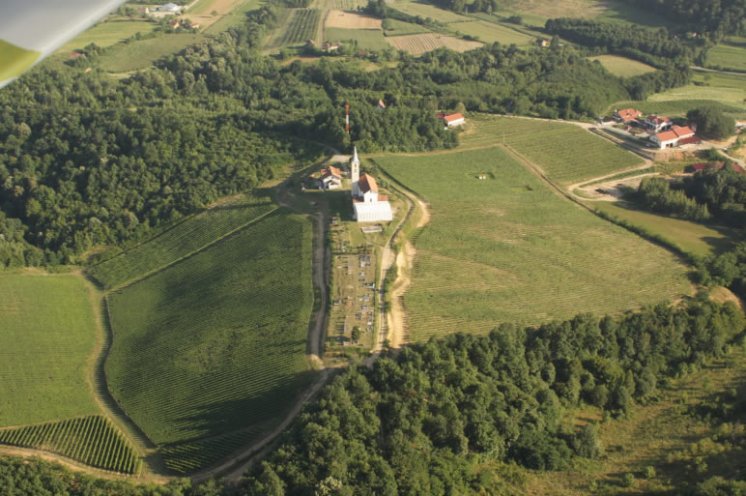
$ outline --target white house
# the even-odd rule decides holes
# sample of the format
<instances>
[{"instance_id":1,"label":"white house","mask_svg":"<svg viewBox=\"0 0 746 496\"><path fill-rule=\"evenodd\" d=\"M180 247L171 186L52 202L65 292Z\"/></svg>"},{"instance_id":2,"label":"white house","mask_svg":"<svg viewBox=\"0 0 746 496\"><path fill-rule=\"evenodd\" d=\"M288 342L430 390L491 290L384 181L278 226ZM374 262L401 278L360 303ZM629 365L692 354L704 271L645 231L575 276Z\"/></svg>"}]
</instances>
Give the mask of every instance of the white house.
<instances>
[{"instance_id":1,"label":"white house","mask_svg":"<svg viewBox=\"0 0 746 496\"><path fill-rule=\"evenodd\" d=\"M460 113L447 114L443 113L439 113L436 117L444 122L447 128L457 127L465 124L465 117Z\"/></svg>"},{"instance_id":2,"label":"white house","mask_svg":"<svg viewBox=\"0 0 746 496\"><path fill-rule=\"evenodd\" d=\"M657 145L661 149L669 147L674 147L685 143L681 143L695 136L695 132L688 126L684 127L673 125L670 130L664 131L651 136L651 141Z\"/></svg>"},{"instance_id":3,"label":"white house","mask_svg":"<svg viewBox=\"0 0 746 496\"><path fill-rule=\"evenodd\" d=\"M659 133L671 127L672 123L668 117L655 115L648 115L643 122L652 132Z\"/></svg>"},{"instance_id":4,"label":"white house","mask_svg":"<svg viewBox=\"0 0 746 496\"><path fill-rule=\"evenodd\" d=\"M318 180L319 189L324 190L332 190L339 189L342 184L342 174L340 169L330 165L330 166L320 171L320 177Z\"/></svg>"},{"instance_id":5,"label":"white house","mask_svg":"<svg viewBox=\"0 0 746 496\"><path fill-rule=\"evenodd\" d=\"M379 191L377 183L374 177L364 173L361 175L359 170L360 163L356 147L350 164L351 172L351 179L352 199L355 219L360 223L365 222L390 222L393 218L393 214L390 203L385 196L379 195Z\"/></svg>"}]
</instances>

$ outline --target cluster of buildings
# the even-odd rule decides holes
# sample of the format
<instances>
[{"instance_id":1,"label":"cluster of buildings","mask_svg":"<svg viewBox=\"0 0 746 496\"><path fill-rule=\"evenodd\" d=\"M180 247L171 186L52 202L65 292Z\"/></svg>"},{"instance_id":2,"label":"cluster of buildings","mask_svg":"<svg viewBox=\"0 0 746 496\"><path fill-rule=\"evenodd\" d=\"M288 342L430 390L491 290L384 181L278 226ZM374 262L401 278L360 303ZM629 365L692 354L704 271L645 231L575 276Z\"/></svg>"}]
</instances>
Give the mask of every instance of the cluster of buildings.
<instances>
[{"instance_id":1,"label":"cluster of buildings","mask_svg":"<svg viewBox=\"0 0 746 496\"><path fill-rule=\"evenodd\" d=\"M689 126L681 126L674 124L672 120L667 117L653 114L643 117L643 113L636 109L628 108L616 110L612 116L615 121L621 123L641 127L649 133L649 139L651 143L661 149L674 147L687 144L700 142L696 135L696 130Z\"/></svg>"},{"instance_id":2,"label":"cluster of buildings","mask_svg":"<svg viewBox=\"0 0 746 496\"><path fill-rule=\"evenodd\" d=\"M183 7L173 3L167 3L162 5L150 8L145 8L145 13L150 15L154 17L159 17L171 15L178 15L182 13Z\"/></svg>"}]
</instances>

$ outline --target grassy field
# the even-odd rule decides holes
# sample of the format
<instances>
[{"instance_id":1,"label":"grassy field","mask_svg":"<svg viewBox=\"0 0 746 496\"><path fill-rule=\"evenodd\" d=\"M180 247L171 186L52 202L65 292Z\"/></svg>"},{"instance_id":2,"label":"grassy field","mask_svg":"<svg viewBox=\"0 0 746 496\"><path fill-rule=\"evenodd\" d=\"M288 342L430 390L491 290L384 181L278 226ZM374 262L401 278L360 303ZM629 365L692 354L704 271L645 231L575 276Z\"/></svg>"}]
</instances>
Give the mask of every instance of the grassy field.
<instances>
[{"instance_id":1,"label":"grassy field","mask_svg":"<svg viewBox=\"0 0 746 496\"><path fill-rule=\"evenodd\" d=\"M357 45L358 49L369 50L384 50L390 47L385 38L382 31L345 29L335 28L328 28L324 30L324 37L325 41L336 42L349 42L354 41Z\"/></svg>"},{"instance_id":2,"label":"grassy field","mask_svg":"<svg viewBox=\"0 0 746 496\"><path fill-rule=\"evenodd\" d=\"M499 24L479 20L477 21L455 22L448 25L449 30L476 37L481 41L488 43L492 43L497 42L506 45L515 44L521 46L526 46L530 45L534 42L534 38L522 33Z\"/></svg>"},{"instance_id":3,"label":"grassy field","mask_svg":"<svg viewBox=\"0 0 746 496\"><path fill-rule=\"evenodd\" d=\"M114 338L106 369L111 392L127 413L155 443L162 447L167 466L177 473L201 467L229 454L229 432L243 437L246 429L275 425L311 378L305 357L307 329L313 301L311 278L311 225L306 219L276 211L263 220L244 229L213 246L125 289L111 294L108 299Z\"/></svg>"},{"instance_id":4,"label":"grassy field","mask_svg":"<svg viewBox=\"0 0 746 496\"><path fill-rule=\"evenodd\" d=\"M465 16L457 14L447 10L441 9L430 4L417 2L395 2L391 7L402 12L415 16L419 16L425 18L431 18L443 23L460 22L469 21L470 19Z\"/></svg>"},{"instance_id":5,"label":"grassy field","mask_svg":"<svg viewBox=\"0 0 746 496\"><path fill-rule=\"evenodd\" d=\"M394 19L387 19L384 24L385 28L385 36L396 36L425 33L430 32L427 28L418 24L405 22Z\"/></svg>"},{"instance_id":6,"label":"grassy field","mask_svg":"<svg viewBox=\"0 0 746 496\"><path fill-rule=\"evenodd\" d=\"M88 290L83 278L73 275L46 275L27 273L8 273L0 275L0 385L0 427L34 424L99 413L88 382L88 363L96 344L96 325Z\"/></svg>"},{"instance_id":7,"label":"grassy field","mask_svg":"<svg viewBox=\"0 0 746 496\"><path fill-rule=\"evenodd\" d=\"M115 73L128 72L146 68L160 58L179 51L204 39L203 34L181 33L159 35L152 38L137 40L127 43L121 43L111 47L100 59L100 66L106 71Z\"/></svg>"},{"instance_id":8,"label":"grassy field","mask_svg":"<svg viewBox=\"0 0 746 496\"><path fill-rule=\"evenodd\" d=\"M405 157L392 155L376 159L380 166L431 204L431 222L416 237L412 286L404 297L410 338L416 341L457 331L486 332L502 322L533 324L546 320L568 318L580 312L615 312L675 297L689 291L685 268L669 253L599 218L555 193L500 148ZM486 174L487 180L477 180L478 174Z\"/></svg>"},{"instance_id":9,"label":"grassy field","mask_svg":"<svg viewBox=\"0 0 746 496\"><path fill-rule=\"evenodd\" d=\"M653 72L655 72L655 68L641 62L624 57L612 55L600 55L602 56L589 57L590 60L597 61L610 73L620 77L631 77Z\"/></svg>"},{"instance_id":10,"label":"grassy field","mask_svg":"<svg viewBox=\"0 0 746 496\"><path fill-rule=\"evenodd\" d=\"M416 56L443 47L459 52L463 52L481 47L482 43L474 41L469 41L449 36L433 33L418 34L392 37L386 38L386 41L397 50L401 50Z\"/></svg>"},{"instance_id":11,"label":"grassy field","mask_svg":"<svg viewBox=\"0 0 746 496\"><path fill-rule=\"evenodd\" d=\"M738 109L737 116L746 116L746 74L742 76L696 72L692 84L685 86L668 90L664 92L653 95L647 99L651 102L663 102L699 100L709 100Z\"/></svg>"},{"instance_id":12,"label":"grassy field","mask_svg":"<svg viewBox=\"0 0 746 496\"><path fill-rule=\"evenodd\" d=\"M145 34L151 32L156 26L154 22L127 20L122 19L120 20L110 20L102 22L89 29L64 45L59 51L65 52L69 52L75 49L81 49L91 43L95 43L98 47L108 47L133 36L137 33Z\"/></svg>"},{"instance_id":13,"label":"grassy field","mask_svg":"<svg viewBox=\"0 0 746 496\"><path fill-rule=\"evenodd\" d=\"M189 217L145 243L136 246L88 269L88 274L106 288L114 288L164 267L183 257L203 248L218 239L270 212L278 208L269 199L250 196L243 196Z\"/></svg>"},{"instance_id":14,"label":"grassy field","mask_svg":"<svg viewBox=\"0 0 746 496\"><path fill-rule=\"evenodd\" d=\"M717 229L693 222L657 215L653 213L632 209L616 203L599 201L593 203L589 206L651 232L659 235L685 252L698 257L704 257L716 252L721 252L730 246L729 238L735 235L728 230Z\"/></svg>"},{"instance_id":15,"label":"grassy field","mask_svg":"<svg viewBox=\"0 0 746 496\"><path fill-rule=\"evenodd\" d=\"M462 147L467 148L479 147L505 143L542 168L550 178L564 184L589 179L641 164L641 159L578 127L574 125L537 120L488 116L479 116L468 120L468 129L461 137Z\"/></svg>"},{"instance_id":16,"label":"grassy field","mask_svg":"<svg viewBox=\"0 0 746 496\"><path fill-rule=\"evenodd\" d=\"M731 37L709 50L707 58L707 65L710 67L716 67L728 70L746 71L746 38Z\"/></svg>"},{"instance_id":17,"label":"grassy field","mask_svg":"<svg viewBox=\"0 0 746 496\"><path fill-rule=\"evenodd\" d=\"M335 9L353 11L359 8L367 6L367 0L313 0L310 7L320 9L326 9L331 10Z\"/></svg>"},{"instance_id":18,"label":"grassy field","mask_svg":"<svg viewBox=\"0 0 746 496\"><path fill-rule=\"evenodd\" d=\"M699 106L712 106L719 109L728 114L737 115L742 112L738 107L724 104L710 100L684 100L652 101L626 101L616 102L607 109L606 113L610 114L614 109L627 108L631 107L640 110L646 114L653 113L666 115L672 117L684 117L688 111Z\"/></svg>"},{"instance_id":19,"label":"grassy field","mask_svg":"<svg viewBox=\"0 0 746 496\"><path fill-rule=\"evenodd\" d=\"M671 22L647 10L641 9L622 0L564 0L560 2L553 0L507 0L500 5L499 15L521 15L525 23L535 26L543 26L547 19L561 17L588 18L594 18L601 21L623 23L655 27L670 26Z\"/></svg>"}]
</instances>

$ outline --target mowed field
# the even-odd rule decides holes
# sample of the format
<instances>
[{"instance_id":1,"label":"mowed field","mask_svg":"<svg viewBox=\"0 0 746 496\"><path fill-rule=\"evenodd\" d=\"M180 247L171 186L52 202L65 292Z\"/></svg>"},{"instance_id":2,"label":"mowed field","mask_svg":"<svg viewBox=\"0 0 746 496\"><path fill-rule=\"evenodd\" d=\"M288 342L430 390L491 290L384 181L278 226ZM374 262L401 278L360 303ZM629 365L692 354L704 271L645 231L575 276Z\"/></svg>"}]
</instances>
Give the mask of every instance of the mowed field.
<instances>
[{"instance_id":1,"label":"mowed field","mask_svg":"<svg viewBox=\"0 0 746 496\"><path fill-rule=\"evenodd\" d=\"M742 37L730 37L725 40L708 51L707 58L707 65L710 67L716 67L727 70L746 71L746 38Z\"/></svg>"},{"instance_id":2,"label":"mowed field","mask_svg":"<svg viewBox=\"0 0 746 496\"><path fill-rule=\"evenodd\" d=\"M307 328L313 303L311 279L311 225L305 218L278 211L230 236L211 247L109 296L108 300L114 337L106 368L110 389L125 411L161 450L167 466L176 473L185 473L211 464L226 456L242 442L275 425L312 378L305 357Z\"/></svg>"},{"instance_id":3,"label":"mowed field","mask_svg":"<svg viewBox=\"0 0 746 496\"><path fill-rule=\"evenodd\" d=\"M156 23L139 20L119 19L115 20L111 19L100 23L91 28L64 45L59 51L64 52L68 52L75 49L81 49L93 42L100 47L108 47L133 36L137 33L145 34L154 30L157 25Z\"/></svg>"},{"instance_id":4,"label":"mowed field","mask_svg":"<svg viewBox=\"0 0 746 496\"><path fill-rule=\"evenodd\" d=\"M434 33L421 34L387 37L386 40L389 44L398 50L402 50L408 53L416 56L443 47L459 52L463 52L481 47L483 43L472 41L468 41L453 37Z\"/></svg>"},{"instance_id":5,"label":"mowed field","mask_svg":"<svg viewBox=\"0 0 746 496\"><path fill-rule=\"evenodd\" d=\"M341 10L331 10L328 14L325 23L325 27L330 28L355 29L365 29L380 30L382 26L382 20L368 16L350 12L346 12Z\"/></svg>"},{"instance_id":6,"label":"mowed field","mask_svg":"<svg viewBox=\"0 0 746 496\"><path fill-rule=\"evenodd\" d=\"M389 6L395 9L410 15L426 18L431 18L443 23L459 22L470 21L470 18L444 9L439 8L427 3L413 2L396 2Z\"/></svg>"},{"instance_id":7,"label":"mowed field","mask_svg":"<svg viewBox=\"0 0 746 496\"><path fill-rule=\"evenodd\" d=\"M558 195L499 147L451 153L442 153L410 157L390 155L375 160L381 167L430 204L431 221L416 237L412 285L404 297L410 339L417 341L458 331L484 333L503 322L533 324L553 319L565 319L581 312L607 313L620 311L673 298L689 292L685 268L671 254L604 220ZM479 181L478 174L485 174L489 179Z\"/></svg>"},{"instance_id":8,"label":"mowed field","mask_svg":"<svg viewBox=\"0 0 746 496\"><path fill-rule=\"evenodd\" d=\"M642 164L642 159L575 125L531 119L501 117L484 115L468 119L468 128L460 138L462 148L469 148L490 146L502 143L506 144L537 165L552 179L560 183L565 184L601 176L619 170Z\"/></svg>"},{"instance_id":9,"label":"mowed field","mask_svg":"<svg viewBox=\"0 0 746 496\"><path fill-rule=\"evenodd\" d=\"M599 55L601 56L589 57L590 60L599 62L610 73L620 77L631 77L657 71L654 67L635 60L620 56L612 55Z\"/></svg>"},{"instance_id":10,"label":"mowed field","mask_svg":"<svg viewBox=\"0 0 746 496\"><path fill-rule=\"evenodd\" d=\"M383 50L389 47L387 40L384 36L382 31L370 30L341 29L339 28L328 28L324 30L324 37L325 41L336 42L354 42L358 49L369 50Z\"/></svg>"},{"instance_id":11,"label":"mowed field","mask_svg":"<svg viewBox=\"0 0 746 496\"><path fill-rule=\"evenodd\" d=\"M481 20L475 20L466 22L455 22L448 25L449 30L476 37L481 41L487 43L492 43L497 42L504 45L514 44L520 46L526 46L531 45L536 39L523 33L502 25Z\"/></svg>"},{"instance_id":12,"label":"mowed field","mask_svg":"<svg viewBox=\"0 0 746 496\"><path fill-rule=\"evenodd\" d=\"M692 100L710 100L739 110L734 115L738 117L746 117L746 75L733 75L699 72L695 72L692 83L682 87L675 88L650 96L648 102L672 102L681 101L685 103Z\"/></svg>"},{"instance_id":13,"label":"mowed field","mask_svg":"<svg viewBox=\"0 0 746 496\"><path fill-rule=\"evenodd\" d=\"M187 218L150 240L96 265L88 269L89 275L105 288L109 289L132 281L168 265L214 242L224 236L268 214L277 208L269 199L252 196L242 196Z\"/></svg>"}]
</instances>

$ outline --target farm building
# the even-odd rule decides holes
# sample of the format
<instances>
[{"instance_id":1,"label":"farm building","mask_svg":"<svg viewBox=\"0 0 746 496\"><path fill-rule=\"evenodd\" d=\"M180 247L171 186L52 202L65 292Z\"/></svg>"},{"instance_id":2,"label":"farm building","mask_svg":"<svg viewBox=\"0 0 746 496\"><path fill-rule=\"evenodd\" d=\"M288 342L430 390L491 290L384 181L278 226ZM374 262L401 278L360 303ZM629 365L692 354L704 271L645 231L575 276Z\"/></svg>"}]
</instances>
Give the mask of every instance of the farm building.
<instances>
[{"instance_id":1,"label":"farm building","mask_svg":"<svg viewBox=\"0 0 746 496\"><path fill-rule=\"evenodd\" d=\"M167 3L162 5L151 8L146 8L145 13L150 15L154 17L161 17L181 14L183 7L180 6L173 3Z\"/></svg>"},{"instance_id":2,"label":"farm building","mask_svg":"<svg viewBox=\"0 0 746 496\"><path fill-rule=\"evenodd\" d=\"M670 128L672 126L672 122L668 117L655 115L650 115L644 119L643 124L650 129L653 133L660 133L660 132Z\"/></svg>"},{"instance_id":3,"label":"farm building","mask_svg":"<svg viewBox=\"0 0 746 496\"><path fill-rule=\"evenodd\" d=\"M465 117L460 113L444 114L446 113L439 113L435 116L439 119L443 121L447 128L457 127L463 125L465 122Z\"/></svg>"},{"instance_id":4,"label":"farm building","mask_svg":"<svg viewBox=\"0 0 746 496\"><path fill-rule=\"evenodd\" d=\"M618 122L626 123L634 120L642 116L642 112L638 110L630 108L625 109L620 109L615 111L612 117Z\"/></svg>"},{"instance_id":5,"label":"farm building","mask_svg":"<svg viewBox=\"0 0 746 496\"><path fill-rule=\"evenodd\" d=\"M352 197L354 212L354 216L357 222L387 222L393 220L393 215L390 203L386 197L379 194L379 189L376 181L374 177L366 173L360 174L359 170L360 166L359 156L355 147L351 163Z\"/></svg>"},{"instance_id":6,"label":"farm building","mask_svg":"<svg viewBox=\"0 0 746 496\"><path fill-rule=\"evenodd\" d=\"M320 171L320 176L318 180L318 187L322 190L330 190L339 189L342 184L342 175L341 170L333 166L330 166Z\"/></svg>"},{"instance_id":7,"label":"farm building","mask_svg":"<svg viewBox=\"0 0 746 496\"><path fill-rule=\"evenodd\" d=\"M684 142L694 137L695 133L691 128L673 125L670 130L657 133L651 136L651 141L657 145L661 149L669 147L674 147L685 143Z\"/></svg>"}]
</instances>

